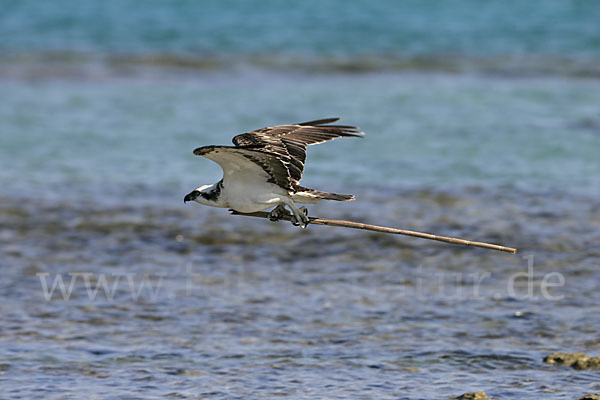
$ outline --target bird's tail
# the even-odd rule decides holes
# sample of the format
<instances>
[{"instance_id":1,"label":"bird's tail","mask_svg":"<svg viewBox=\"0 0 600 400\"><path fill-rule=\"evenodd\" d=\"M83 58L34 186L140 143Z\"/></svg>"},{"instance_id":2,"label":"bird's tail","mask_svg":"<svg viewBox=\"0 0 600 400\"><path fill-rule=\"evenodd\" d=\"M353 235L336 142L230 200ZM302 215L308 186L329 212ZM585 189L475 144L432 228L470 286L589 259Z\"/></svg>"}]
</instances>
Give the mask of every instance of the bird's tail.
<instances>
[{"instance_id":1,"label":"bird's tail","mask_svg":"<svg viewBox=\"0 0 600 400\"><path fill-rule=\"evenodd\" d=\"M297 186L294 195L295 198L300 198L303 200L308 200L307 202L322 200L348 201L351 201L355 199L355 195L340 194L332 193L321 191L315 189L311 189L299 186Z\"/></svg>"}]
</instances>

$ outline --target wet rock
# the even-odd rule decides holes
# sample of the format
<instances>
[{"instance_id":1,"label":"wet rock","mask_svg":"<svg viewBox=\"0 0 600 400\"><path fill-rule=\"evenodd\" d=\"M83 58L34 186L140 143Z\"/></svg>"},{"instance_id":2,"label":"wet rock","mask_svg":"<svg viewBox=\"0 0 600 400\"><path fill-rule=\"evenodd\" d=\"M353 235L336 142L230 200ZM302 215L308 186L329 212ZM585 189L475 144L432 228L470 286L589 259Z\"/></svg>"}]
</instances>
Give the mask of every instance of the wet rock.
<instances>
[{"instance_id":1,"label":"wet rock","mask_svg":"<svg viewBox=\"0 0 600 400\"><path fill-rule=\"evenodd\" d=\"M587 394L582 397L577 400L600 400L600 394Z\"/></svg>"},{"instance_id":2,"label":"wet rock","mask_svg":"<svg viewBox=\"0 0 600 400\"><path fill-rule=\"evenodd\" d=\"M575 369L579 370L588 369L600 369L600 357L591 357L583 353L553 353L543 358L544 362L551 364L564 365L568 365Z\"/></svg>"},{"instance_id":3,"label":"wet rock","mask_svg":"<svg viewBox=\"0 0 600 400\"><path fill-rule=\"evenodd\" d=\"M570 365L580 359L584 357L589 357L582 353L560 353L556 352L544 357L543 361L550 364L565 364Z\"/></svg>"},{"instance_id":4,"label":"wet rock","mask_svg":"<svg viewBox=\"0 0 600 400\"><path fill-rule=\"evenodd\" d=\"M482 392L477 392L465 393L459 396L454 398L454 400L487 400L491 399L487 396L485 392L481 391Z\"/></svg>"},{"instance_id":5,"label":"wet rock","mask_svg":"<svg viewBox=\"0 0 600 400\"><path fill-rule=\"evenodd\" d=\"M598 357L589 357L586 359L577 360L576 362L572 364L572 367L579 370L588 369L600 369L600 356L596 356Z\"/></svg>"}]
</instances>

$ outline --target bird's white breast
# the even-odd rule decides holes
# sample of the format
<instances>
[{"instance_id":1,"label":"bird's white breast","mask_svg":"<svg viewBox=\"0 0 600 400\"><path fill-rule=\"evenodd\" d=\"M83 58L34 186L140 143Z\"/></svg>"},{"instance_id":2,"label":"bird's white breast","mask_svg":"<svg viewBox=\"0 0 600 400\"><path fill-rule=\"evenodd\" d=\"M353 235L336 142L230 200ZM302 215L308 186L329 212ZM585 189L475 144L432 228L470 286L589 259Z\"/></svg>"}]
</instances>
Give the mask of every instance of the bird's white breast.
<instances>
[{"instance_id":1,"label":"bird's white breast","mask_svg":"<svg viewBox=\"0 0 600 400\"><path fill-rule=\"evenodd\" d=\"M223 181L223 187L222 196L226 206L240 212L246 213L260 211L264 210L282 203L282 197L289 197L288 193L283 189L276 185L267 181L264 177L256 174L255 171L245 170L239 170L234 173L225 175Z\"/></svg>"}]
</instances>

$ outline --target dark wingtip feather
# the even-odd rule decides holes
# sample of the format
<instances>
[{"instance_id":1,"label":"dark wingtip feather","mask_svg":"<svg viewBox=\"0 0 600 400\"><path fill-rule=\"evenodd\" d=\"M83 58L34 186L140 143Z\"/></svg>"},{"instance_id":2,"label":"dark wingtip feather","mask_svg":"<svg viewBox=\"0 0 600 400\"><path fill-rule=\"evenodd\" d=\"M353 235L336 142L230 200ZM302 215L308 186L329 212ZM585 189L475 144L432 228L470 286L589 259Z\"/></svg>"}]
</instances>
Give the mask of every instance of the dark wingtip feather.
<instances>
[{"instance_id":1,"label":"dark wingtip feather","mask_svg":"<svg viewBox=\"0 0 600 400\"><path fill-rule=\"evenodd\" d=\"M355 130L357 131L343 132L348 136L355 137L364 138L365 134L364 132ZM357 129L359 128L357 127L352 127Z\"/></svg>"},{"instance_id":2,"label":"dark wingtip feather","mask_svg":"<svg viewBox=\"0 0 600 400\"><path fill-rule=\"evenodd\" d=\"M359 128L360 127L350 126L346 126L330 125L331 128L340 129L340 130L341 131L337 132L340 136L347 137L355 137L364 138L365 134L364 132L358 130Z\"/></svg>"},{"instance_id":3,"label":"dark wingtip feather","mask_svg":"<svg viewBox=\"0 0 600 400\"><path fill-rule=\"evenodd\" d=\"M204 146L202 147L196 148L193 152L194 155L201 156L205 154L209 153L215 149L215 146Z\"/></svg>"},{"instance_id":4,"label":"dark wingtip feather","mask_svg":"<svg viewBox=\"0 0 600 400\"><path fill-rule=\"evenodd\" d=\"M337 117L329 117L331 118L327 118L299 123L295 124L297 125L306 126L316 126L330 123L338 121L341 118Z\"/></svg>"},{"instance_id":5,"label":"dark wingtip feather","mask_svg":"<svg viewBox=\"0 0 600 400\"><path fill-rule=\"evenodd\" d=\"M343 136L364 137L364 132L360 131L358 126L344 125L325 125L337 121L341 118L337 117L331 117L318 120L309 121L296 124L294 125L307 126L324 127L339 130L338 135Z\"/></svg>"}]
</instances>

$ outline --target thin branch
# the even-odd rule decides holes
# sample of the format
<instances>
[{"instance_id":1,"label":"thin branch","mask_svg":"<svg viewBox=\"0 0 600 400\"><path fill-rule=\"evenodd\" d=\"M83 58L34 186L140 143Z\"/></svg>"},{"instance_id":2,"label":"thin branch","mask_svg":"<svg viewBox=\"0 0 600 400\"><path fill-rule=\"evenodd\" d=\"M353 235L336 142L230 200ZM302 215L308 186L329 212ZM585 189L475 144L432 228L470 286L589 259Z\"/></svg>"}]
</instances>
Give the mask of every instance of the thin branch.
<instances>
[{"instance_id":1,"label":"thin branch","mask_svg":"<svg viewBox=\"0 0 600 400\"><path fill-rule=\"evenodd\" d=\"M366 230L385 233L404 235L438 241L449 243L495 250L516 254L518 249L499 245L461 239L436 235L408 230L398 229L343 220L337 220L314 217L309 217L311 225L324 225ZM269 218L269 213L264 211L251 213L239 213L232 210L232 215L238 215L265 218ZM289 215L285 215L281 219L288 221L291 219Z\"/></svg>"}]
</instances>

